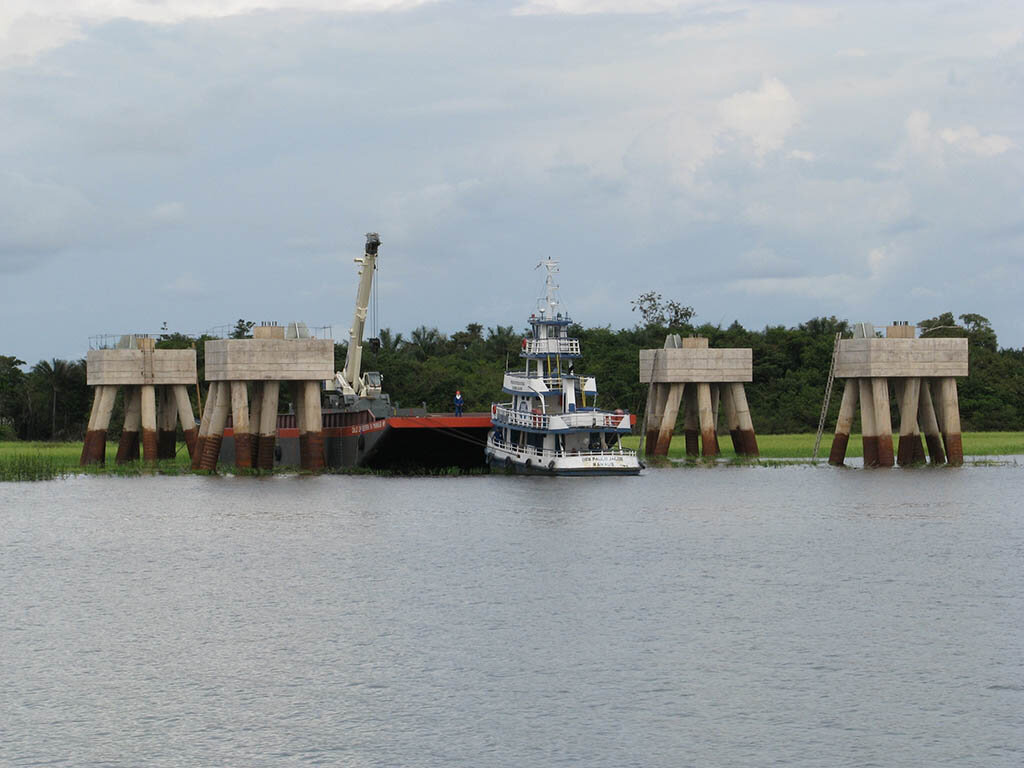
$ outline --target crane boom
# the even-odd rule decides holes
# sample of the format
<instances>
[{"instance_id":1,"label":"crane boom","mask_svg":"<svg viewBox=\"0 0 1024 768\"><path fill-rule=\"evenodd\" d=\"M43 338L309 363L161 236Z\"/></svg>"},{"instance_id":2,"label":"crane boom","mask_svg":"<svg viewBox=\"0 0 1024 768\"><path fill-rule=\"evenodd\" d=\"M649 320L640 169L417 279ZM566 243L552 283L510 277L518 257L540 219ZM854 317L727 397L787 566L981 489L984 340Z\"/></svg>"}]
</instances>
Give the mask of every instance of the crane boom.
<instances>
[{"instance_id":1,"label":"crane boom","mask_svg":"<svg viewBox=\"0 0 1024 768\"><path fill-rule=\"evenodd\" d=\"M363 334L366 320L380 239L377 233L372 232L366 234L366 244L363 256L354 260L360 266L358 287L353 322L349 332L349 341L344 371L337 373L335 377L337 389L347 395L362 397L370 395L369 388L360 376ZM375 389L379 392L379 385Z\"/></svg>"}]
</instances>

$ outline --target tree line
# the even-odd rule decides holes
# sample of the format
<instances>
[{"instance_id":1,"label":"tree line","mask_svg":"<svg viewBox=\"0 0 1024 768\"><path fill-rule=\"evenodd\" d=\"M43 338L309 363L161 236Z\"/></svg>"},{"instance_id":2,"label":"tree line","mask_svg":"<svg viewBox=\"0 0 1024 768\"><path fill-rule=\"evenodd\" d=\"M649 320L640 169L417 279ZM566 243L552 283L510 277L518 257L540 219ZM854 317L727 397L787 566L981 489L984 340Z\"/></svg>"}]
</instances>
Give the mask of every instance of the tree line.
<instances>
[{"instance_id":1,"label":"tree line","mask_svg":"<svg viewBox=\"0 0 1024 768\"><path fill-rule=\"evenodd\" d=\"M574 370L598 378L599 408L622 408L642 416L648 389L638 381L638 350L661 347L667 333L707 336L711 347L750 347L753 351L753 383L746 388L755 428L761 433L813 432L817 426L836 333L850 334L851 324L833 317L814 318L795 327L768 326L761 330L748 330L737 322L727 326L693 323L694 310L651 292L632 302L639 319L632 328L570 326L569 334L580 339L584 356ZM527 333L508 326L487 327L472 322L465 329L449 334L422 325L405 335L386 328L364 344L363 370L377 370L384 376L384 389L398 407L424 407L435 412L451 411L455 390L463 392L467 411L488 411L492 402L504 399L501 388L503 370L521 367L520 346ZM87 424L91 402L84 361L42 360L25 371L26 363L14 357L0 355L0 439L80 440ZM990 323L983 315L945 313L919 322L921 336L969 338L970 376L959 383L962 424L965 430L1024 430L1024 349L1000 348ZM214 337L165 332L156 341L157 348L196 348L201 382L204 377L204 341ZM239 320L230 336L243 339L251 335L252 322ZM347 351L345 342L335 343L335 367L341 371ZM833 396L828 426L834 426L840 398ZM112 424L117 426L122 403L118 403ZM287 388L282 389L283 408L288 406Z\"/></svg>"}]
</instances>

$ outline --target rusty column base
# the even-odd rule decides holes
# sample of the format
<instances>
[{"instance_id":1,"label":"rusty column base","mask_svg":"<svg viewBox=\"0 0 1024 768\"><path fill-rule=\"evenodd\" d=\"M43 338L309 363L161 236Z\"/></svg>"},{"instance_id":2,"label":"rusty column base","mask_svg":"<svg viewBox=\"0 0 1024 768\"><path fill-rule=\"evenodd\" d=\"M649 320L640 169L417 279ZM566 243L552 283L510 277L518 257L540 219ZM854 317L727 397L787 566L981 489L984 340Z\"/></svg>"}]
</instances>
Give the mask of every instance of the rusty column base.
<instances>
[{"instance_id":1,"label":"rusty column base","mask_svg":"<svg viewBox=\"0 0 1024 768\"><path fill-rule=\"evenodd\" d=\"M235 465L239 468L250 468L253 466L252 455L252 449L253 437L249 432L243 433L235 432L234 436L235 442Z\"/></svg>"},{"instance_id":2,"label":"rusty column base","mask_svg":"<svg viewBox=\"0 0 1024 768\"><path fill-rule=\"evenodd\" d=\"M205 436L197 436L196 443L191 456L191 469L196 470L200 469L203 450L208 438Z\"/></svg>"},{"instance_id":3,"label":"rusty column base","mask_svg":"<svg viewBox=\"0 0 1024 768\"><path fill-rule=\"evenodd\" d=\"M655 429L649 429L646 431L644 451L646 456L652 456L656 455L658 434L659 436L659 430Z\"/></svg>"},{"instance_id":4,"label":"rusty column base","mask_svg":"<svg viewBox=\"0 0 1024 768\"><path fill-rule=\"evenodd\" d=\"M945 453L941 437L938 435L926 435L925 437L930 458L933 465L946 464Z\"/></svg>"},{"instance_id":5,"label":"rusty column base","mask_svg":"<svg viewBox=\"0 0 1024 768\"><path fill-rule=\"evenodd\" d=\"M730 429L730 437L734 452L738 456L743 454L743 444L739 429Z\"/></svg>"},{"instance_id":6,"label":"rusty column base","mask_svg":"<svg viewBox=\"0 0 1024 768\"><path fill-rule=\"evenodd\" d=\"M140 440L138 431L122 431L117 453L116 458L116 463L120 465L130 462L138 461Z\"/></svg>"},{"instance_id":7,"label":"rusty column base","mask_svg":"<svg viewBox=\"0 0 1024 768\"><path fill-rule=\"evenodd\" d=\"M211 435L206 438L201 450L199 469L211 471L215 471L219 457L221 444L223 438L220 434L215 436Z\"/></svg>"},{"instance_id":8,"label":"rusty column base","mask_svg":"<svg viewBox=\"0 0 1024 768\"><path fill-rule=\"evenodd\" d=\"M922 464L926 463L926 456L922 437L920 433L917 433L913 438L913 462L916 464Z\"/></svg>"},{"instance_id":9,"label":"rusty column base","mask_svg":"<svg viewBox=\"0 0 1024 768\"><path fill-rule=\"evenodd\" d=\"M172 430L158 430L157 439L157 459L174 459L176 452L176 433Z\"/></svg>"},{"instance_id":10,"label":"rusty column base","mask_svg":"<svg viewBox=\"0 0 1024 768\"><path fill-rule=\"evenodd\" d=\"M184 438L190 458L194 458L196 454L195 450L198 437L198 430L194 428L183 431Z\"/></svg>"},{"instance_id":11,"label":"rusty column base","mask_svg":"<svg viewBox=\"0 0 1024 768\"><path fill-rule=\"evenodd\" d=\"M701 436L702 455L706 457L713 457L719 455L717 437L715 430L708 429L702 431Z\"/></svg>"},{"instance_id":12,"label":"rusty column base","mask_svg":"<svg viewBox=\"0 0 1024 768\"><path fill-rule=\"evenodd\" d=\"M309 444L308 433L300 433L299 438L300 469L309 469Z\"/></svg>"},{"instance_id":13,"label":"rusty column base","mask_svg":"<svg viewBox=\"0 0 1024 768\"><path fill-rule=\"evenodd\" d=\"M914 463L914 455L913 436L900 434L898 441L898 445L896 457L896 461L899 466L907 466Z\"/></svg>"},{"instance_id":14,"label":"rusty column base","mask_svg":"<svg viewBox=\"0 0 1024 768\"><path fill-rule=\"evenodd\" d=\"M961 466L963 461L962 435L958 433L945 435L945 445L947 457L947 463L952 466Z\"/></svg>"},{"instance_id":15,"label":"rusty column base","mask_svg":"<svg viewBox=\"0 0 1024 768\"><path fill-rule=\"evenodd\" d=\"M654 454L660 456L668 456L672 436L671 432L669 432L663 436L661 432L657 433L657 439Z\"/></svg>"},{"instance_id":16,"label":"rusty column base","mask_svg":"<svg viewBox=\"0 0 1024 768\"><path fill-rule=\"evenodd\" d=\"M143 460L147 462L154 462L158 457L158 441L156 431L154 430L142 429L142 438Z\"/></svg>"},{"instance_id":17,"label":"rusty column base","mask_svg":"<svg viewBox=\"0 0 1024 768\"><path fill-rule=\"evenodd\" d=\"M863 463L865 467L875 467L879 465L879 460L878 449L879 441L877 436L870 436L862 435L863 459Z\"/></svg>"},{"instance_id":18,"label":"rusty column base","mask_svg":"<svg viewBox=\"0 0 1024 768\"><path fill-rule=\"evenodd\" d=\"M91 430L86 433L80 465L94 464L105 465L105 455L107 430Z\"/></svg>"},{"instance_id":19,"label":"rusty column base","mask_svg":"<svg viewBox=\"0 0 1024 768\"><path fill-rule=\"evenodd\" d=\"M835 466L843 466L849 441L849 434L838 433L834 435L828 461L829 464Z\"/></svg>"},{"instance_id":20,"label":"rusty column base","mask_svg":"<svg viewBox=\"0 0 1024 768\"><path fill-rule=\"evenodd\" d=\"M305 468L314 472L318 472L324 470L324 448L322 432L313 432L306 434L307 442L306 463Z\"/></svg>"},{"instance_id":21,"label":"rusty column base","mask_svg":"<svg viewBox=\"0 0 1024 768\"><path fill-rule=\"evenodd\" d=\"M697 457L700 455L699 440L699 434L697 430L692 429L684 430L685 448L686 455L690 457Z\"/></svg>"},{"instance_id":22,"label":"rusty column base","mask_svg":"<svg viewBox=\"0 0 1024 768\"><path fill-rule=\"evenodd\" d=\"M274 468L276 435L260 435L258 439L258 467L262 470L271 470Z\"/></svg>"},{"instance_id":23,"label":"rusty column base","mask_svg":"<svg viewBox=\"0 0 1024 768\"><path fill-rule=\"evenodd\" d=\"M892 467L895 465L892 436L878 438L878 466L883 467Z\"/></svg>"},{"instance_id":24,"label":"rusty column base","mask_svg":"<svg viewBox=\"0 0 1024 768\"><path fill-rule=\"evenodd\" d=\"M259 452L260 438L258 433L254 433L250 435L250 468L259 468Z\"/></svg>"},{"instance_id":25,"label":"rusty column base","mask_svg":"<svg viewBox=\"0 0 1024 768\"><path fill-rule=\"evenodd\" d=\"M740 430L741 449L744 456L749 457L759 457L759 449L757 443L756 436L753 430Z\"/></svg>"}]
</instances>

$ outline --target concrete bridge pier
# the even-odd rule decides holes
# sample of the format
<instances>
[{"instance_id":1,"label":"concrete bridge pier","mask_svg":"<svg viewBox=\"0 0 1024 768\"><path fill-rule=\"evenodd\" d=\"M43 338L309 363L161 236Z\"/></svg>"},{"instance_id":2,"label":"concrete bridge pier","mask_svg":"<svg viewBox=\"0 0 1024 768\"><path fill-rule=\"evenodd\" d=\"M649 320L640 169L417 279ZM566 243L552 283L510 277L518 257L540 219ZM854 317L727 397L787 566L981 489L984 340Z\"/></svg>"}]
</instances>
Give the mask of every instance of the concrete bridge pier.
<instances>
[{"instance_id":1,"label":"concrete bridge pier","mask_svg":"<svg viewBox=\"0 0 1024 768\"><path fill-rule=\"evenodd\" d=\"M856 379L846 379L844 386L844 390L837 420L837 424L828 462L835 466L843 466L857 406L859 385Z\"/></svg>"},{"instance_id":2,"label":"concrete bridge pier","mask_svg":"<svg viewBox=\"0 0 1024 768\"><path fill-rule=\"evenodd\" d=\"M226 382L218 382L216 396L209 424L209 428L206 440L203 446L199 469L203 470L216 471L224 431L231 402L230 385Z\"/></svg>"},{"instance_id":3,"label":"concrete bridge pier","mask_svg":"<svg viewBox=\"0 0 1024 768\"><path fill-rule=\"evenodd\" d=\"M737 452L748 457L759 457L759 449L745 392L745 388L742 382L732 382L724 386L730 387L738 424L741 447Z\"/></svg>"},{"instance_id":4,"label":"concrete bridge pier","mask_svg":"<svg viewBox=\"0 0 1024 768\"><path fill-rule=\"evenodd\" d=\"M899 404L900 422L899 439L897 453L897 463L901 466L907 466L919 463L923 460L923 450L918 423L920 384L920 379L915 377L896 380L895 386Z\"/></svg>"},{"instance_id":5,"label":"concrete bridge pier","mask_svg":"<svg viewBox=\"0 0 1024 768\"><path fill-rule=\"evenodd\" d=\"M306 463L304 468L314 472L322 470L325 464L324 457L323 424L321 401L321 381L306 381L301 384L303 392L303 413L307 440Z\"/></svg>"},{"instance_id":6,"label":"concrete bridge pier","mask_svg":"<svg viewBox=\"0 0 1024 768\"><path fill-rule=\"evenodd\" d=\"M718 455L717 435L714 420L714 413L711 396L710 384L706 382L698 382L697 387L698 415L701 437L701 451L702 457L714 457Z\"/></svg>"},{"instance_id":7,"label":"concrete bridge pier","mask_svg":"<svg viewBox=\"0 0 1024 768\"><path fill-rule=\"evenodd\" d=\"M700 433L697 389L695 383L685 384L684 395L685 404L684 417L684 428L685 450L687 456L693 458L699 457L700 453L699 437Z\"/></svg>"},{"instance_id":8,"label":"concrete bridge pier","mask_svg":"<svg viewBox=\"0 0 1024 768\"><path fill-rule=\"evenodd\" d=\"M941 422L943 439L948 463L953 466L961 466L963 462L962 438L958 402L958 395L955 377L942 377L939 382L941 393L942 420Z\"/></svg>"},{"instance_id":9,"label":"concrete bridge pier","mask_svg":"<svg viewBox=\"0 0 1024 768\"><path fill-rule=\"evenodd\" d=\"M179 384L172 386L174 405L177 410L177 417L181 424L184 438L190 457L195 455L198 432L195 423L195 417L193 413L186 386Z\"/></svg>"},{"instance_id":10,"label":"concrete bridge pier","mask_svg":"<svg viewBox=\"0 0 1024 768\"><path fill-rule=\"evenodd\" d=\"M246 382L242 381L230 381L232 419L235 444L235 463L238 468L252 468L252 437L250 427L247 386Z\"/></svg>"},{"instance_id":11,"label":"concrete bridge pier","mask_svg":"<svg viewBox=\"0 0 1024 768\"><path fill-rule=\"evenodd\" d=\"M116 464L122 464L138 461L139 457L141 414L141 392L139 387L130 386L124 389L125 413L121 436L116 457Z\"/></svg>"},{"instance_id":12,"label":"concrete bridge pier","mask_svg":"<svg viewBox=\"0 0 1024 768\"><path fill-rule=\"evenodd\" d=\"M886 467L894 467L894 457L889 390L887 378L876 377L871 379L872 396L874 400L874 415L877 439L877 466Z\"/></svg>"},{"instance_id":13,"label":"concrete bridge pier","mask_svg":"<svg viewBox=\"0 0 1024 768\"><path fill-rule=\"evenodd\" d=\"M661 395L658 399L658 406L662 413L657 434L654 453L658 455L667 456L676 422L684 388L684 384L658 384L657 386Z\"/></svg>"},{"instance_id":14,"label":"concrete bridge pier","mask_svg":"<svg viewBox=\"0 0 1024 768\"><path fill-rule=\"evenodd\" d=\"M172 388L168 386L160 386L157 391L158 409L157 454L159 460L171 460L175 458L177 446L176 429L178 421L176 405Z\"/></svg>"},{"instance_id":15,"label":"concrete bridge pier","mask_svg":"<svg viewBox=\"0 0 1024 768\"><path fill-rule=\"evenodd\" d=\"M80 464L84 466L88 464L105 464L106 437L114 407L118 386L95 386L93 407L83 446L83 450Z\"/></svg>"},{"instance_id":16,"label":"concrete bridge pier","mask_svg":"<svg viewBox=\"0 0 1024 768\"><path fill-rule=\"evenodd\" d=\"M875 467L879 465L878 450L878 435L875 420L875 402L870 379L859 379L858 383L861 408L862 441L863 463L865 467Z\"/></svg>"},{"instance_id":17,"label":"concrete bridge pier","mask_svg":"<svg viewBox=\"0 0 1024 768\"><path fill-rule=\"evenodd\" d=\"M259 451L261 416L263 397L263 389L262 382L253 382L252 395L249 401L250 453L251 467L256 468L259 466Z\"/></svg>"},{"instance_id":18,"label":"concrete bridge pier","mask_svg":"<svg viewBox=\"0 0 1024 768\"><path fill-rule=\"evenodd\" d=\"M260 469L272 470L274 466L280 382L276 381L264 381L262 389L262 397L260 417L258 457Z\"/></svg>"},{"instance_id":19,"label":"concrete bridge pier","mask_svg":"<svg viewBox=\"0 0 1024 768\"><path fill-rule=\"evenodd\" d=\"M919 420L924 434L931 465L945 464L945 454L941 435L932 398L930 380L924 379L920 387L919 406Z\"/></svg>"},{"instance_id":20,"label":"concrete bridge pier","mask_svg":"<svg viewBox=\"0 0 1024 768\"><path fill-rule=\"evenodd\" d=\"M213 412L216 405L217 393L219 386L219 382L212 382L208 389L206 402L204 406L197 437L196 447L192 455L191 468L195 470L199 469L202 463L202 458L206 442L209 435L210 424Z\"/></svg>"},{"instance_id":21,"label":"concrete bridge pier","mask_svg":"<svg viewBox=\"0 0 1024 768\"><path fill-rule=\"evenodd\" d=\"M141 393L141 437L143 458L144 462L155 462L158 458L156 406L155 386L151 384L145 384L140 387Z\"/></svg>"}]
</instances>

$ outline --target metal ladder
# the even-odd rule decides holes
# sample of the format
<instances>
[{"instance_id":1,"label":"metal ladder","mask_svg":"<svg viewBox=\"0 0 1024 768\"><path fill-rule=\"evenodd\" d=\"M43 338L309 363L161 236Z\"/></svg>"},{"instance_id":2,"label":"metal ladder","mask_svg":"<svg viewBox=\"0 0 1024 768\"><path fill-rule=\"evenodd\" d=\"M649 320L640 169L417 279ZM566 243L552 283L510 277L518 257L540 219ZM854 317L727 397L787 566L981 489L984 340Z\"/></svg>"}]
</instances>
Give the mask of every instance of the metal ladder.
<instances>
[{"instance_id":1,"label":"metal ladder","mask_svg":"<svg viewBox=\"0 0 1024 768\"><path fill-rule=\"evenodd\" d=\"M828 410L830 403L830 399L835 377L835 366L839 345L842 335L841 333L836 333L830 367L825 392L824 399L820 415L812 459L812 461L817 461L818 454Z\"/></svg>"}]
</instances>

